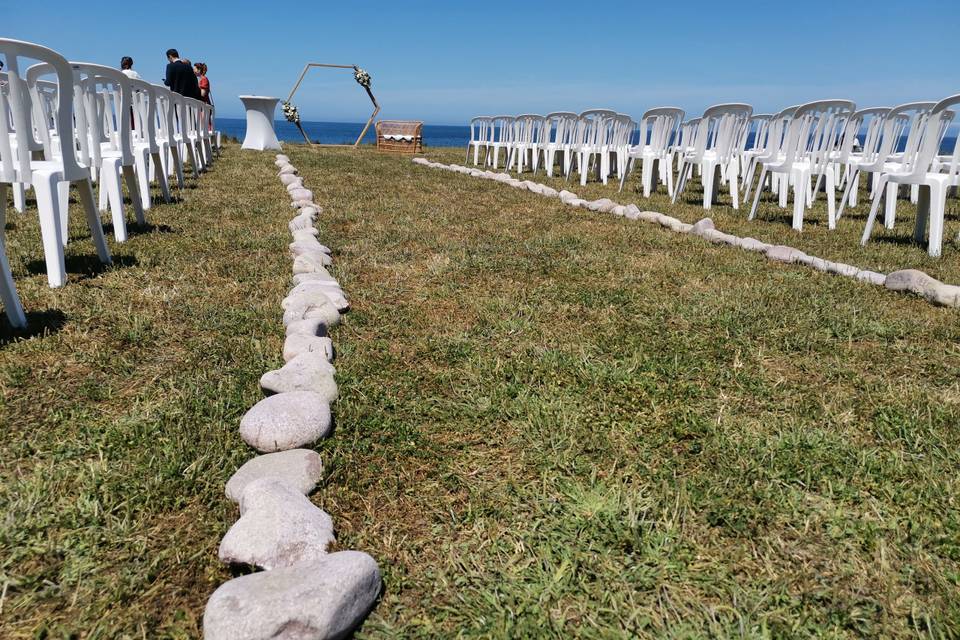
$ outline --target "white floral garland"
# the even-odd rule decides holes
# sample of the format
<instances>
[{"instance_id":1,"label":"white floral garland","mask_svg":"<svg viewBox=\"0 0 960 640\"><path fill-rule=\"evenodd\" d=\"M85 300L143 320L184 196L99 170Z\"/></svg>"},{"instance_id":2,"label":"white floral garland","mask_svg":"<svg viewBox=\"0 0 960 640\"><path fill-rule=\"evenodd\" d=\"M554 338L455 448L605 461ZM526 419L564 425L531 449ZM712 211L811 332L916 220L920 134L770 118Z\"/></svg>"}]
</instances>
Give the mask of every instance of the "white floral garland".
<instances>
[{"instance_id":1,"label":"white floral garland","mask_svg":"<svg viewBox=\"0 0 960 640\"><path fill-rule=\"evenodd\" d=\"M364 88L369 89L371 84L371 78L370 74L363 69L358 67L355 67L354 77L357 83L364 87Z\"/></svg>"},{"instance_id":2,"label":"white floral garland","mask_svg":"<svg viewBox=\"0 0 960 640\"><path fill-rule=\"evenodd\" d=\"M284 101L282 104L282 111L287 121L296 124L300 124L300 116L297 107L288 101Z\"/></svg>"}]
</instances>

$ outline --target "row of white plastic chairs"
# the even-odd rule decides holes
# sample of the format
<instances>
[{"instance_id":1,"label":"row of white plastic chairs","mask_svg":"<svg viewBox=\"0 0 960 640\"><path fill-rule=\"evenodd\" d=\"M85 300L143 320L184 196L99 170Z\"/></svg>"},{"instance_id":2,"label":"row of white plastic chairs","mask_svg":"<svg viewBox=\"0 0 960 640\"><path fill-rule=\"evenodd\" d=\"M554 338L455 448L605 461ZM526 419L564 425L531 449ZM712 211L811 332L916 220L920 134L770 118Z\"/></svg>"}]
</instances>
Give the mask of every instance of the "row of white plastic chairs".
<instances>
[{"instance_id":1,"label":"row of white plastic chairs","mask_svg":"<svg viewBox=\"0 0 960 640\"><path fill-rule=\"evenodd\" d=\"M145 211L151 207L151 183L156 185L164 202L171 202L170 179L182 190L187 162L194 178L207 169L220 149L220 135L213 130L213 106L178 94L162 86L127 77L119 70L97 64L70 62L52 49L23 41L0 39L0 51L7 65L0 75L0 235L5 221L8 189L12 189L14 208L22 213L28 189L33 189L38 211L49 286L60 287L66 282L64 248L68 239L68 218L71 185L75 189L100 260L108 264L111 260L99 212L110 210L116 242L128 239L122 186L125 182L135 217L140 224L146 223ZM11 274L4 243L0 242L0 298L12 326L23 327L27 323ZM93 183L99 186L99 203L94 201Z\"/></svg>"},{"instance_id":2,"label":"row of white plastic chairs","mask_svg":"<svg viewBox=\"0 0 960 640\"><path fill-rule=\"evenodd\" d=\"M938 102L915 102L892 108L880 107L857 110L850 100L825 100L789 107L776 114L755 114L747 104L723 104L710 107L701 116L684 121L684 110L664 106L647 111L637 124L628 115L596 108L582 113L557 112L546 115L482 116L472 119L467 155L496 168L502 154L505 169L522 172L527 165L535 174L542 165L549 177L558 165L567 180L576 168L582 185L593 171L604 184L616 173L621 189L635 163L640 160L642 192L646 198L656 189L657 179L665 183L674 203L684 192L695 170L701 177L704 209L710 209L722 185L727 185L734 209L739 208L741 189L746 199L755 194L748 219L755 218L762 192L768 188L778 196L778 206L786 208L793 187L793 228L802 230L804 214L822 189L827 195L828 227L834 229L846 206L855 206L860 175L870 173L872 206L860 244L869 241L882 199L886 197L885 226L893 228L899 186L910 185L910 199L919 206L914 238L921 243L928 225L928 254L938 257L941 252L945 205L948 192L960 185L960 147L947 136L960 96L952 96ZM837 207L836 190L844 189Z\"/></svg>"}]
</instances>

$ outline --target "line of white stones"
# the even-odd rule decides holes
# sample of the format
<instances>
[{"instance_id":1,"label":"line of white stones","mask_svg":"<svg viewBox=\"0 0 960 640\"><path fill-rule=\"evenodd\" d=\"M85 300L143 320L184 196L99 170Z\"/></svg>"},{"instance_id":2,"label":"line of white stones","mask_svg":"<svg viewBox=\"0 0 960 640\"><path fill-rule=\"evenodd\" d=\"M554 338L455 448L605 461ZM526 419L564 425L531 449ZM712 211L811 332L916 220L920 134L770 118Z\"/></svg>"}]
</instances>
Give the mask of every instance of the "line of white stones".
<instances>
[{"instance_id":1,"label":"line of white stones","mask_svg":"<svg viewBox=\"0 0 960 640\"><path fill-rule=\"evenodd\" d=\"M327 329L338 324L349 303L335 278L326 270L332 263L330 249L319 242L315 219L322 211L287 156L278 153L275 163L297 214L287 223L293 240L288 246L293 262L293 287L282 303L286 335L282 368L264 373L259 382L266 397L251 408L240 422L240 437L263 454L253 458L236 471L226 485L226 496L239 504L240 517L222 539L218 555L224 563L263 570L224 582L209 598L204 615L204 637L208 640L256 640L274 638L323 639L343 637L358 625L370 611L381 589L381 575L375 559L360 551L327 552L328 546L335 541L332 518L307 497L322 479L323 469L319 454L306 447L329 435L333 425L330 404L338 398L333 344Z\"/></svg>"},{"instance_id":2,"label":"line of white stones","mask_svg":"<svg viewBox=\"0 0 960 640\"><path fill-rule=\"evenodd\" d=\"M610 213L630 219L656 223L673 231L697 236L714 243L731 245L749 251L762 253L770 260L784 263L805 265L821 271L851 278L884 287L889 290L914 293L937 305L960 308L960 287L943 283L921 271L912 269L896 271L886 275L847 264L833 262L809 255L797 249L783 245L772 245L750 237L741 237L719 231L710 218L705 218L692 225L660 213L640 210L635 204L622 205L606 198L590 201L579 198L576 194L565 190L559 192L549 186L527 180L519 180L508 174L430 161L422 157L415 157L413 163L495 181L546 196L559 198L563 203L593 211Z\"/></svg>"}]
</instances>

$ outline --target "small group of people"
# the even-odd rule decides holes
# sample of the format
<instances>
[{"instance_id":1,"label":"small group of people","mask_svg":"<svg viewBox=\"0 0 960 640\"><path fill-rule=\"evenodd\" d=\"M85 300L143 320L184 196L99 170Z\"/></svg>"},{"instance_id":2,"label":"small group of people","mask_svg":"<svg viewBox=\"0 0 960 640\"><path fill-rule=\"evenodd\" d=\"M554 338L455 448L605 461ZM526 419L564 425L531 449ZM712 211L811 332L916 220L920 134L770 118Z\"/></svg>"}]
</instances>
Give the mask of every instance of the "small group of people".
<instances>
[{"instance_id":1,"label":"small group of people","mask_svg":"<svg viewBox=\"0 0 960 640\"><path fill-rule=\"evenodd\" d=\"M208 104L213 104L210 88L210 83L207 77L207 65L202 62L192 63L186 59L181 59L177 50L171 48L165 53L168 61L164 83L170 90L182 95L199 100ZM120 65L121 71L130 78L140 79L139 73L133 69L134 61L130 56L123 56Z\"/></svg>"}]
</instances>

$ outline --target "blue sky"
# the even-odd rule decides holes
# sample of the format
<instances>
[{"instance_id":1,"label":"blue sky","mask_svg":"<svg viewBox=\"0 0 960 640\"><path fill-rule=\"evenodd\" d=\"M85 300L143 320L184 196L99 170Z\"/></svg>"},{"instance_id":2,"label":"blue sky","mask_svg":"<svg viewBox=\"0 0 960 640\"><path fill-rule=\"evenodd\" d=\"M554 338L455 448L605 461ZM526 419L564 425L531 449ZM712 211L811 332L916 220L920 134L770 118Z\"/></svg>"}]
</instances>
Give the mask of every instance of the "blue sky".
<instances>
[{"instance_id":1,"label":"blue sky","mask_svg":"<svg viewBox=\"0 0 960 640\"><path fill-rule=\"evenodd\" d=\"M459 124L476 114L535 112L610 107L638 117L646 108L673 104L693 113L717 102L745 101L761 112L820 98L851 98L861 106L881 106L960 93L960 61L954 51L960 23L960 0L916 0L909 2L838 0L706 2L453 2L247 2L117 2L46 0L0 0L1 35L47 45L71 59L117 65L121 56L131 55L140 74L153 82L162 79L165 49L176 46L185 57L206 62L220 116L241 115L238 94L253 93L286 97L306 61L357 64L370 71L383 118L418 118L434 124ZM364 121L370 112L369 101L347 71L313 70L294 99L305 120Z\"/></svg>"}]
</instances>

